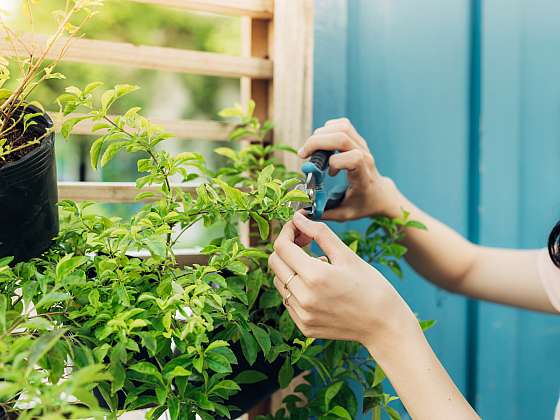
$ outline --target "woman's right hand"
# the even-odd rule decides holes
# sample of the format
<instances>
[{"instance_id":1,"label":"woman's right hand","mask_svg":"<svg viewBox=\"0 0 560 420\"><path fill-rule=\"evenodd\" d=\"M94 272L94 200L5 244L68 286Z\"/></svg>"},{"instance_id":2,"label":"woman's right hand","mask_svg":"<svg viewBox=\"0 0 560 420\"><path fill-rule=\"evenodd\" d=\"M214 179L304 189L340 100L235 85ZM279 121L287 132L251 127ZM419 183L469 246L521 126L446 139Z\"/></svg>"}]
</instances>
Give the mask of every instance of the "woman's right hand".
<instances>
[{"instance_id":1,"label":"woman's right hand","mask_svg":"<svg viewBox=\"0 0 560 420\"><path fill-rule=\"evenodd\" d=\"M373 157L366 142L359 134L347 118L327 121L323 127L317 129L298 152L300 158L309 158L316 150L334 150L340 152L331 156L329 161L330 175L334 176L341 170L348 170L349 188L344 201L339 207L325 212L324 219L341 221L350 220L377 215L384 215L392 217L399 217L401 212L397 190L392 180L381 175L378 171Z\"/></svg>"}]
</instances>

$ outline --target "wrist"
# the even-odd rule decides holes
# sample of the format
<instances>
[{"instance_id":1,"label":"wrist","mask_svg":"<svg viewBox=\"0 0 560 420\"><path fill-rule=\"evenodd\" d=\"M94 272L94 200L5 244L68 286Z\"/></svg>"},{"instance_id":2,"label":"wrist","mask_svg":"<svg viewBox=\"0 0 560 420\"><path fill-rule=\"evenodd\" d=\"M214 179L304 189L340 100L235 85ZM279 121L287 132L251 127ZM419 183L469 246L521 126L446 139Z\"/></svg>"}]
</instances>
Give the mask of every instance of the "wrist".
<instances>
[{"instance_id":1,"label":"wrist","mask_svg":"<svg viewBox=\"0 0 560 420\"><path fill-rule=\"evenodd\" d=\"M394 358L397 363L399 358L397 349L405 349L411 345L415 346L425 341L425 337L417 319L407 305L406 310L400 316L392 317L391 321L367 335L362 342L370 354L382 365L391 364Z\"/></svg>"},{"instance_id":2,"label":"wrist","mask_svg":"<svg viewBox=\"0 0 560 420\"><path fill-rule=\"evenodd\" d=\"M394 180L388 177L381 176L381 180L380 184L383 191L383 195L385 198L383 207L379 213L384 216L391 218L396 218L402 216L402 209L406 207L406 201L403 196L400 192Z\"/></svg>"}]
</instances>

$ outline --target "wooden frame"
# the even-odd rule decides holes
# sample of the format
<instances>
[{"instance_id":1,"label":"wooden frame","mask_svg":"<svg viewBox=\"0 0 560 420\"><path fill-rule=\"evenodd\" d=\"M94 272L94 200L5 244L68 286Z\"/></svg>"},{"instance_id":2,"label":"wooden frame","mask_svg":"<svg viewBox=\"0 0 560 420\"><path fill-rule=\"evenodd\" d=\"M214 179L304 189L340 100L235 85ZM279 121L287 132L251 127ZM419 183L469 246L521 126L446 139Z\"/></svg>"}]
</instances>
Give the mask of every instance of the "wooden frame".
<instances>
[{"instance_id":1,"label":"wooden frame","mask_svg":"<svg viewBox=\"0 0 560 420\"><path fill-rule=\"evenodd\" d=\"M242 16L242 55L238 57L219 54L159 47L135 46L128 44L94 40L77 40L72 43L64 60L155 69L156 70L239 78L241 83L241 102L247 104L251 98L257 102L256 114L260 119L273 119L275 126L273 138L298 149L310 133L312 120L313 54L313 0L210 0L131 0L140 3L146 3L179 9ZM117 203L133 202L139 192L133 183L59 183L59 199L88 200ZM225 140L231 127L212 121L155 121L182 139ZM279 407L286 390L254 409L244 418L251 419L258 414L265 414ZM178 255L179 262L185 264L203 260L204 256L188 253ZM300 161L294 156L285 158L285 163L290 170L297 170ZM5 42L0 40L0 54L22 53L11 49ZM91 125L84 123L77 126L77 134L91 134ZM245 242L249 244L250 225L242 226L241 234ZM192 190L192 186L180 185L184 189Z\"/></svg>"}]
</instances>

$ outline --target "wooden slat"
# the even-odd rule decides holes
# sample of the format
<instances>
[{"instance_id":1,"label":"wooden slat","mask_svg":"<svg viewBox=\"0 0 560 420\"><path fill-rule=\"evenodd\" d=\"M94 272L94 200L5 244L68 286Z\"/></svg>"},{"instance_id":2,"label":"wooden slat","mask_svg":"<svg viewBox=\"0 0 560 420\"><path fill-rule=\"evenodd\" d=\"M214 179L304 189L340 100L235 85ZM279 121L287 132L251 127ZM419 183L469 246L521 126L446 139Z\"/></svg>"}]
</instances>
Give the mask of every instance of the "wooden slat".
<instances>
[{"instance_id":1,"label":"wooden slat","mask_svg":"<svg viewBox=\"0 0 560 420\"><path fill-rule=\"evenodd\" d=\"M159 189L155 187L146 187L140 190L136 188L135 183L125 182L60 182L58 185L59 200L67 199L77 201L94 201L104 203L134 203L137 195L142 192L152 191L157 193ZM171 187L179 187L185 191L195 193L195 188L190 185L178 184Z\"/></svg>"},{"instance_id":2,"label":"wooden slat","mask_svg":"<svg viewBox=\"0 0 560 420\"><path fill-rule=\"evenodd\" d=\"M74 39L63 57L65 61L111 65L202 75L237 78L242 77L249 77L259 79L270 79L273 74L273 66L270 60L251 57L241 57L215 53L169 48L149 46L137 46L132 44L88 39ZM18 44L15 52L10 42L5 39L3 32L0 32L0 55L9 56L17 55L23 57L27 56L25 49ZM32 35L28 34L21 36L25 43L32 46L35 55L39 55L43 49L48 37L44 35ZM65 42L62 38L48 54L49 59L55 59L59 56Z\"/></svg>"},{"instance_id":3,"label":"wooden slat","mask_svg":"<svg viewBox=\"0 0 560 420\"><path fill-rule=\"evenodd\" d=\"M275 137L297 150L310 134L312 125L313 53L314 40L313 29L313 0L279 0L275 2L274 19L275 30L273 56L274 64L274 97L273 120L275 124ZM301 162L297 156L290 154L283 154L284 162L290 170L299 170Z\"/></svg>"},{"instance_id":4,"label":"wooden slat","mask_svg":"<svg viewBox=\"0 0 560 420\"><path fill-rule=\"evenodd\" d=\"M220 14L239 16L247 16L260 19L271 19L273 15L273 0L131 0L137 2L165 6L190 11L199 11Z\"/></svg>"},{"instance_id":5,"label":"wooden slat","mask_svg":"<svg viewBox=\"0 0 560 420\"><path fill-rule=\"evenodd\" d=\"M226 140L234 127L233 125L212 121L190 120L170 120L154 119L150 118L151 122L162 127L168 132L181 139L220 141ZM101 130L94 132L92 130L93 125L91 121L85 121L80 123L73 129L73 133L79 135L102 135L106 130ZM61 113L50 113L55 123L55 129L59 132L62 119ZM67 118L82 115L80 114L73 114ZM116 116L110 116L112 120Z\"/></svg>"}]
</instances>

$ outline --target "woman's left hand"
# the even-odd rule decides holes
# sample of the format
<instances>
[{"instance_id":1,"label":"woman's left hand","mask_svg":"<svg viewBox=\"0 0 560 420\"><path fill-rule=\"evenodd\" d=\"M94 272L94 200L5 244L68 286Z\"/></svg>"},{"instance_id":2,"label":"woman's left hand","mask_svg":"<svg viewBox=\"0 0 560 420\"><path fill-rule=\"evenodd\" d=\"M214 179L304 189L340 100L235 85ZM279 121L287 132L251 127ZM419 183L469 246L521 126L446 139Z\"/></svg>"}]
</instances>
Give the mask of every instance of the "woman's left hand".
<instances>
[{"instance_id":1,"label":"woman's left hand","mask_svg":"<svg viewBox=\"0 0 560 420\"><path fill-rule=\"evenodd\" d=\"M408 306L389 282L374 268L360 258L337 237L325 224L311 221L301 214L297 212L292 221L286 223L274 245L275 252L269 257L269 265L276 275L275 285L283 297L286 306L292 318L304 335L309 337L357 341L370 348L375 348L391 336L409 326L416 329L418 324L414 315ZM301 247L306 246L315 240L328 259L310 257Z\"/></svg>"}]
</instances>

